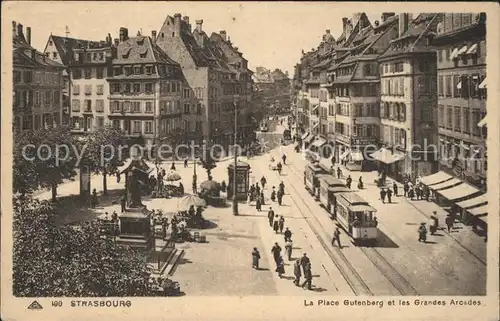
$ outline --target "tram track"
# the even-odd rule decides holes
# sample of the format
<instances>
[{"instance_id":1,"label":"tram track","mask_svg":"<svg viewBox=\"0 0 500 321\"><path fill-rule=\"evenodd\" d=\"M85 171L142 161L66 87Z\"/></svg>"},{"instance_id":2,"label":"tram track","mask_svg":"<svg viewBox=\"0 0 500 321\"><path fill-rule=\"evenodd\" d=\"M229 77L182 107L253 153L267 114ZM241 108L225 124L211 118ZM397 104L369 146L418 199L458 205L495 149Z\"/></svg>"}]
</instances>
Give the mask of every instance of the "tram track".
<instances>
[{"instance_id":1,"label":"tram track","mask_svg":"<svg viewBox=\"0 0 500 321\"><path fill-rule=\"evenodd\" d=\"M367 258L375 267L389 282L401 295L418 295L418 291L384 258L375 248L369 247L358 247L363 253ZM294 172L300 175L300 172L299 172L294 165L288 166ZM342 254L343 257L348 260L338 247L334 247L335 250ZM310 209L311 213L312 210L308 204L305 205ZM307 201L299 195L305 203ZM321 223L315 218L318 222L321 226ZM292 185L295 190L295 186ZM288 182L290 180L287 178ZM350 266L354 269L354 267Z\"/></svg>"}]
</instances>

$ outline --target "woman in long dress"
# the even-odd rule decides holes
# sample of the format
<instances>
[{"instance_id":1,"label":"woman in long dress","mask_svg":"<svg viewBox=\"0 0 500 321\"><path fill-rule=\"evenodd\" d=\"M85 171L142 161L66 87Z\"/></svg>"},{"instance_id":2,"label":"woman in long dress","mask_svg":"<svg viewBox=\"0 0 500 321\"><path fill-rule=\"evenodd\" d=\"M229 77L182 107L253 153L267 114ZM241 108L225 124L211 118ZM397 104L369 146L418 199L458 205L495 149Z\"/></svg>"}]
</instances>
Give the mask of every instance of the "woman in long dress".
<instances>
[{"instance_id":1,"label":"woman in long dress","mask_svg":"<svg viewBox=\"0 0 500 321\"><path fill-rule=\"evenodd\" d=\"M284 265L284 261L281 255L278 260L277 265L276 272L277 272L279 277L282 278L282 276L285 272Z\"/></svg>"},{"instance_id":2,"label":"woman in long dress","mask_svg":"<svg viewBox=\"0 0 500 321\"><path fill-rule=\"evenodd\" d=\"M257 248L254 248L252 254L252 268L259 269L259 266L260 254Z\"/></svg>"}]
</instances>

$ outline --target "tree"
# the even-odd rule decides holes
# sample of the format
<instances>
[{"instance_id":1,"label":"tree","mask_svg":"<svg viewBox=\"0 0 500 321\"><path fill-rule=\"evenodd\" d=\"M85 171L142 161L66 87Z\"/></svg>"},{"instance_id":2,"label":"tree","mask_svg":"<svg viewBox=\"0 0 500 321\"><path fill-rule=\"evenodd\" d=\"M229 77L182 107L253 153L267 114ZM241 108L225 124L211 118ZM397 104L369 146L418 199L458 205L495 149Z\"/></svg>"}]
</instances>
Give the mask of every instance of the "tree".
<instances>
[{"instance_id":1,"label":"tree","mask_svg":"<svg viewBox=\"0 0 500 321\"><path fill-rule=\"evenodd\" d=\"M119 148L125 141L125 137L122 131L111 126L107 126L90 133L90 134L85 141L86 145L84 156L84 165L89 166L91 172L103 175L103 191L104 195L107 195L107 175L116 171L116 170L121 163L123 155L120 155Z\"/></svg>"},{"instance_id":2,"label":"tree","mask_svg":"<svg viewBox=\"0 0 500 321\"><path fill-rule=\"evenodd\" d=\"M77 162L77 156L74 151L75 144L68 127L62 126L55 128L45 128L34 131L28 131L15 136L14 151L14 187L15 191L25 195L40 187L45 188L51 188L52 192L52 201L56 201L57 191L57 186L66 179L71 179L76 175L75 166ZM34 175L30 177L25 177L29 175Z\"/></svg>"},{"instance_id":3,"label":"tree","mask_svg":"<svg viewBox=\"0 0 500 321\"><path fill-rule=\"evenodd\" d=\"M54 213L50 203L46 201L41 201L27 197L14 198L14 214L13 231L14 235L13 258L13 292L15 296L28 297L55 297L66 296L75 297L116 296L141 296L150 295L151 291L148 282L150 274L145 263L134 251L120 247L110 240L100 239L96 223L84 223L76 228L68 226L57 226L54 221Z\"/></svg>"},{"instance_id":4,"label":"tree","mask_svg":"<svg viewBox=\"0 0 500 321\"><path fill-rule=\"evenodd\" d=\"M212 180L211 172L217 165L215 161L211 155L210 156L210 151L208 150L204 158L201 159L202 166L206 171L208 180Z\"/></svg>"}]
</instances>

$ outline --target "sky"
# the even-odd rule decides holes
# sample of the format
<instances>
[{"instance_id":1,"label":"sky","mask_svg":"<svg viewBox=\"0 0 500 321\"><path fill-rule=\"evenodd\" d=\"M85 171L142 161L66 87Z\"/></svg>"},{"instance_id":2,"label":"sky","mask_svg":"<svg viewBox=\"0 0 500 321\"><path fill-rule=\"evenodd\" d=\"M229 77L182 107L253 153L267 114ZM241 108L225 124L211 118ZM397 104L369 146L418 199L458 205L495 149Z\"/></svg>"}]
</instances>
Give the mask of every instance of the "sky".
<instances>
[{"instance_id":1,"label":"sky","mask_svg":"<svg viewBox=\"0 0 500 321\"><path fill-rule=\"evenodd\" d=\"M3 4L3 11L7 8L9 22L14 21L32 28L32 45L43 52L50 34L64 36L67 25L71 37L89 40L104 40L109 32L114 39L118 37L119 27L127 27L130 35L136 35L140 29L143 35L151 35L151 31L160 29L166 17L178 13L189 17L194 29L195 20L203 19L203 30L209 34L225 30L233 43L244 55L249 62L250 69L261 66L271 69L279 68L293 76L293 67L300 60L302 48L306 51L318 46L326 29L330 29L335 39L342 33L342 17L352 17L354 9L361 10L361 3L355 3L315 2L302 3L294 2L285 3L267 2L140 2L8 2ZM381 10L391 11L394 7L382 7L384 3L363 7L373 25L375 20L380 20Z\"/></svg>"}]
</instances>

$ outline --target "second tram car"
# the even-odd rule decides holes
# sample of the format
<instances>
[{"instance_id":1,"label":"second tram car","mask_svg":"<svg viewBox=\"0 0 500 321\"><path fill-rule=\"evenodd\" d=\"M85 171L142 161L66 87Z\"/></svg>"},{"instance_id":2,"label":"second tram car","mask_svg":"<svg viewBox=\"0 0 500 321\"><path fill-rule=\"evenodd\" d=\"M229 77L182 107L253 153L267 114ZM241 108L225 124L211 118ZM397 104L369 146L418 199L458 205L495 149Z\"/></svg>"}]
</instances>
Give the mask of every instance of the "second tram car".
<instances>
[{"instance_id":1,"label":"second tram car","mask_svg":"<svg viewBox=\"0 0 500 321\"><path fill-rule=\"evenodd\" d=\"M345 193L352 191L346 187L344 183L340 180L330 175L325 175L319 178L320 184L319 193L319 200L321 204L329 213L332 218L336 218L336 193L346 192Z\"/></svg>"},{"instance_id":2,"label":"second tram car","mask_svg":"<svg viewBox=\"0 0 500 321\"><path fill-rule=\"evenodd\" d=\"M342 228L347 232L354 242L355 244L364 243L375 243L378 233L378 222L374 214L377 210L372 207L362 198L357 193L351 192L346 193L338 193L336 197L337 211L337 221Z\"/></svg>"},{"instance_id":3,"label":"second tram car","mask_svg":"<svg viewBox=\"0 0 500 321\"><path fill-rule=\"evenodd\" d=\"M319 164L309 164L305 166L304 175L304 183L305 187L309 192L312 196L316 194L316 190L319 189L319 185L318 176L327 174L327 173L323 167L319 166L317 165Z\"/></svg>"}]
</instances>

